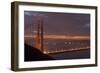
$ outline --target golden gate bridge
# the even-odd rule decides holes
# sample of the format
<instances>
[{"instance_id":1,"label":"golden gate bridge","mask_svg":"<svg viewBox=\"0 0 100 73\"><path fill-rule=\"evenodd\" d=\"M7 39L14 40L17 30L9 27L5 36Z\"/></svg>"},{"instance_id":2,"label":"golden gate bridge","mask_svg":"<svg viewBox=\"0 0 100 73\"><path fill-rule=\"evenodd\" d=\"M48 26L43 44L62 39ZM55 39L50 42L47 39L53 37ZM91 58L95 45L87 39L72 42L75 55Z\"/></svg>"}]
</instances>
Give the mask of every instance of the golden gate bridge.
<instances>
[{"instance_id":1,"label":"golden gate bridge","mask_svg":"<svg viewBox=\"0 0 100 73\"><path fill-rule=\"evenodd\" d=\"M58 53L66 52L73 51L86 50L90 48L90 44L88 43L90 39L90 37L88 36L73 36L59 35L49 35L43 34L43 17L42 16L38 16L37 21L37 25L36 23L37 29L35 33L36 34L27 34L24 36L26 40L33 39L35 40L32 42L35 42L35 47L45 54L49 54ZM58 47L53 47L55 46L55 44L53 44L55 41L60 42L61 42L61 40L65 41L67 43L67 46L66 45L64 42L63 42L59 44L55 43L57 44L56 45ZM61 47L60 48L59 45L60 45L63 44L65 46L67 47ZM51 43L47 44L45 44L49 42L51 42ZM74 44L79 43L76 45ZM44 42L47 41L48 41L48 42ZM83 42L80 42L81 41ZM50 45L52 46L49 46ZM55 49L52 49L53 48Z\"/></svg>"}]
</instances>

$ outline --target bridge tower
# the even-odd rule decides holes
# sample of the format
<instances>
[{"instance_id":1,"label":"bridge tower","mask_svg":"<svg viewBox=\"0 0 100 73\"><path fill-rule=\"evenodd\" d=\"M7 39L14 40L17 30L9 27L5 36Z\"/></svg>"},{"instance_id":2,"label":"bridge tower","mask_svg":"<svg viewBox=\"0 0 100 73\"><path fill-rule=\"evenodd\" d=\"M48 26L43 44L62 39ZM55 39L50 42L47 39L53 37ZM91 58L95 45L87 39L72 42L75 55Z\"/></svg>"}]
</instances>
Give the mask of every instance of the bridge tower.
<instances>
[{"instance_id":1,"label":"bridge tower","mask_svg":"<svg viewBox=\"0 0 100 73\"><path fill-rule=\"evenodd\" d=\"M38 16L37 21L37 25L36 23L37 28L36 39L36 49L37 47L40 51L44 52L43 45L43 16Z\"/></svg>"}]
</instances>

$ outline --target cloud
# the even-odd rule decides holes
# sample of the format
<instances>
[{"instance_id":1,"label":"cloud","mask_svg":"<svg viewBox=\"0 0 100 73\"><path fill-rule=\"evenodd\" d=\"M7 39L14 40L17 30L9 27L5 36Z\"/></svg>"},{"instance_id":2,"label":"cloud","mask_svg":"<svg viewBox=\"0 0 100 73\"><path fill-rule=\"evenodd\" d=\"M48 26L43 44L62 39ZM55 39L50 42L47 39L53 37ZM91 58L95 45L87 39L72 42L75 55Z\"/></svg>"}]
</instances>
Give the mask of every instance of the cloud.
<instances>
[{"instance_id":1,"label":"cloud","mask_svg":"<svg viewBox=\"0 0 100 73\"><path fill-rule=\"evenodd\" d=\"M90 24L85 24L84 26L85 28L89 28L90 26Z\"/></svg>"},{"instance_id":2,"label":"cloud","mask_svg":"<svg viewBox=\"0 0 100 73\"><path fill-rule=\"evenodd\" d=\"M42 13L36 12L31 12L25 11L24 14L28 16L34 16L35 17L40 16L44 18L48 18L48 16Z\"/></svg>"},{"instance_id":3,"label":"cloud","mask_svg":"<svg viewBox=\"0 0 100 73\"><path fill-rule=\"evenodd\" d=\"M25 15L32 16L36 16L40 14L37 13L25 12Z\"/></svg>"},{"instance_id":4,"label":"cloud","mask_svg":"<svg viewBox=\"0 0 100 73\"><path fill-rule=\"evenodd\" d=\"M31 16L32 14L28 12L24 12L25 15Z\"/></svg>"}]
</instances>

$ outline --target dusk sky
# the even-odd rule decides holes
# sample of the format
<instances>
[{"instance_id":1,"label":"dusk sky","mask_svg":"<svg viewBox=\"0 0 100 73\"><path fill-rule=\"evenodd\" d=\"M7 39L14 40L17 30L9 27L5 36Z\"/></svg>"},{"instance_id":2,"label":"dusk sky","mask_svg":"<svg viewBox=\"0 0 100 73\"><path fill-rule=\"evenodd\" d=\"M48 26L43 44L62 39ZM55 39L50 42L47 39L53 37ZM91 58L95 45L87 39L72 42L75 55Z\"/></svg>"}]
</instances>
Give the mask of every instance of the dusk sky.
<instances>
[{"instance_id":1,"label":"dusk sky","mask_svg":"<svg viewBox=\"0 0 100 73\"><path fill-rule=\"evenodd\" d=\"M36 30L37 19L39 15L42 16L43 16L44 22L43 26L44 28L44 34L52 34L57 35L55 34L70 35L88 35L89 37L90 33L90 14L86 14L72 13L66 13L50 12L45 12L29 11L24 11L24 16L25 30L25 34L26 32L29 33L33 31L37 31Z\"/></svg>"}]
</instances>

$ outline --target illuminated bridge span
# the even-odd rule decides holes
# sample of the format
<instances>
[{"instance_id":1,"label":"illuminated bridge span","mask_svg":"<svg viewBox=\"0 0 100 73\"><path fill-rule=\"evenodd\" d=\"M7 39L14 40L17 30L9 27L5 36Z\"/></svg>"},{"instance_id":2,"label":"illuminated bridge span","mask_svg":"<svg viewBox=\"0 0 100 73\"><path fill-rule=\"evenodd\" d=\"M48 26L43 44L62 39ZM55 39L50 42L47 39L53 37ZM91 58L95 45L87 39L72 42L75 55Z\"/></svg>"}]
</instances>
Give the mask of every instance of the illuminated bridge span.
<instances>
[{"instance_id":1,"label":"illuminated bridge span","mask_svg":"<svg viewBox=\"0 0 100 73\"><path fill-rule=\"evenodd\" d=\"M63 48L59 50L60 49L54 48L57 50L45 51L44 50L44 54L50 54L61 53L65 52L78 51L83 50L87 50L91 47L87 46L86 47L74 48L65 49L65 47L63 50Z\"/></svg>"}]
</instances>

